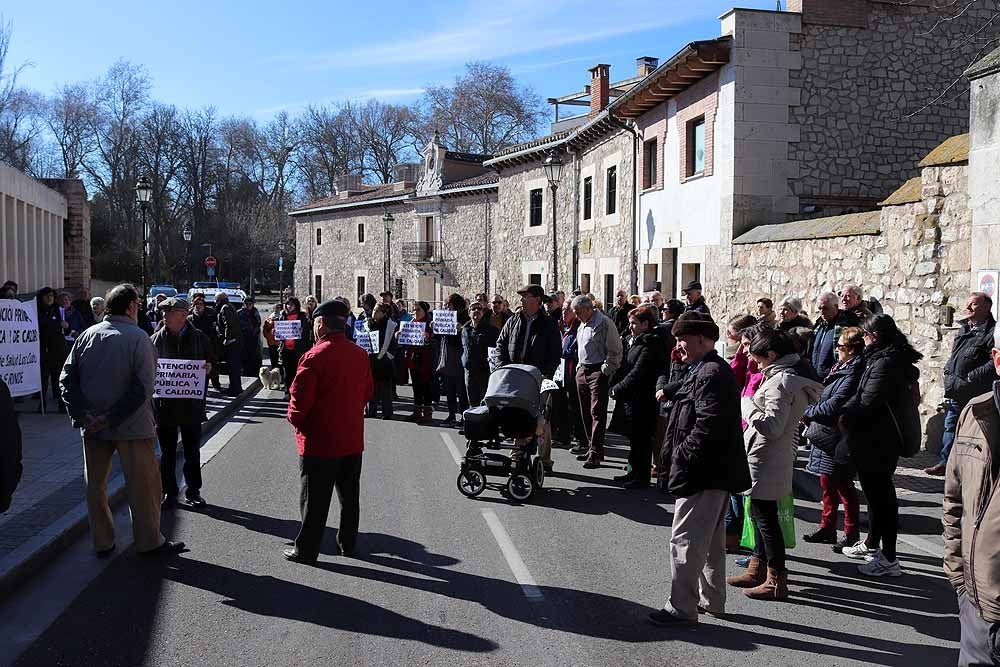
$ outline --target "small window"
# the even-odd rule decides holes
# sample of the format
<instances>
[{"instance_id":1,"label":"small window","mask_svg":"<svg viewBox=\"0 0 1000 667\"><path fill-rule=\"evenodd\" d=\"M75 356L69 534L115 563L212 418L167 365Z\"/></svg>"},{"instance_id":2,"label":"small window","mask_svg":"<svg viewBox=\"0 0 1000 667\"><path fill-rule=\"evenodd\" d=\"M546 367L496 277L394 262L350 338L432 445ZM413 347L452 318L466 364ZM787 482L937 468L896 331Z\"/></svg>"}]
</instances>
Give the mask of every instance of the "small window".
<instances>
[{"instance_id":1,"label":"small window","mask_svg":"<svg viewBox=\"0 0 1000 667\"><path fill-rule=\"evenodd\" d=\"M647 189L657 186L657 141L655 138L643 143L643 180L642 185L643 189Z\"/></svg>"},{"instance_id":2,"label":"small window","mask_svg":"<svg viewBox=\"0 0 1000 667\"><path fill-rule=\"evenodd\" d=\"M322 276L317 274L314 278L314 288L313 293L316 298L317 302L323 303L322 290Z\"/></svg>"},{"instance_id":3,"label":"small window","mask_svg":"<svg viewBox=\"0 0 1000 667\"><path fill-rule=\"evenodd\" d=\"M542 284L541 274L528 274L528 284L538 285Z\"/></svg>"},{"instance_id":4,"label":"small window","mask_svg":"<svg viewBox=\"0 0 1000 667\"><path fill-rule=\"evenodd\" d=\"M690 143L689 152L691 162L690 166L689 175L694 175L704 173L705 169L705 119L703 117L692 122L689 138Z\"/></svg>"},{"instance_id":5,"label":"small window","mask_svg":"<svg viewBox=\"0 0 1000 667\"><path fill-rule=\"evenodd\" d=\"M591 292L591 274L581 274L579 286L582 293L587 294Z\"/></svg>"},{"instance_id":6,"label":"small window","mask_svg":"<svg viewBox=\"0 0 1000 667\"><path fill-rule=\"evenodd\" d=\"M317 246L322 244L322 228L318 228L314 231L316 231L316 244Z\"/></svg>"},{"instance_id":7,"label":"small window","mask_svg":"<svg viewBox=\"0 0 1000 667\"><path fill-rule=\"evenodd\" d=\"M615 303L615 278L613 274L605 274L604 279L604 299L605 307L608 308Z\"/></svg>"},{"instance_id":8,"label":"small window","mask_svg":"<svg viewBox=\"0 0 1000 667\"><path fill-rule=\"evenodd\" d=\"M358 223L358 243L365 243L365 227L364 223Z\"/></svg>"},{"instance_id":9,"label":"small window","mask_svg":"<svg viewBox=\"0 0 1000 667\"><path fill-rule=\"evenodd\" d=\"M607 169L606 174L606 214L609 215L616 213L617 207L617 169L615 165Z\"/></svg>"},{"instance_id":10,"label":"small window","mask_svg":"<svg viewBox=\"0 0 1000 667\"><path fill-rule=\"evenodd\" d=\"M366 278L363 276L357 276L356 280L357 286L357 301L360 305L360 299L367 293L366 286Z\"/></svg>"},{"instance_id":11,"label":"small window","mask_svg":"<svg viewBox=\"0 0 1000 667\"><path fill-rule=\"evenodd\" d=\"M589 176L583 180L583 220L589 220L592 218L592 202L593 178Z\"/></svg>"},{"instance_id":12,"label":"small window","mask_svg":"<svg viewBox=\"0 0 1000 667\"><path fill-rule=\"evenodd\" d=\"M529 196L530 202L530 210L529 227L538 227L542 225L542 217L543 193L542 189L532 189Z\"/></svg>"}]
</instances>

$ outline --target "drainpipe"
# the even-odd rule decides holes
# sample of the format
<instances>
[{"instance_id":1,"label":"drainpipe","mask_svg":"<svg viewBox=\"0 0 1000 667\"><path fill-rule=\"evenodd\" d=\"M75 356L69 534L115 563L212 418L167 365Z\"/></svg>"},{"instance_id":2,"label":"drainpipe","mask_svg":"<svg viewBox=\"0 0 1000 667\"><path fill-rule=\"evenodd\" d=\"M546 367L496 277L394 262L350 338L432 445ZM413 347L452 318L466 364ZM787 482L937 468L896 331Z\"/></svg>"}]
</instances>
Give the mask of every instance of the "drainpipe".
<instances>
[{"instance_id":1,"label":"drainpipe","mask_svg":"<svg viewBox=\"0 0 1000 667\"><path fill-rule=\"evenodd\" d=\"M633 145L631 158L632 164L633 192L631 231L630 283L630 293L634 294L638 293L638 216L640 192L639 188L637 166L638 162L637 157L639 146L639 134L633 121L626 124L609 113L608 118L612 124L632 134L633 140Z\"/></svg>"},{"instance_id":2,"label":"drainpipe","mask_svg":"<svg viewBox=\"0 0 1000 667\"><path fill-rule=\"evenodd\" d=\"M573 236L571 262L571 278L570 285L571 291L576 290L579 286L578 282L579 270L579 242L580 232L579 228L580 214L580 180L581 166L578 149L568 151L572 154L574 163L574 207Z\"/></svg>"}]
</instances>

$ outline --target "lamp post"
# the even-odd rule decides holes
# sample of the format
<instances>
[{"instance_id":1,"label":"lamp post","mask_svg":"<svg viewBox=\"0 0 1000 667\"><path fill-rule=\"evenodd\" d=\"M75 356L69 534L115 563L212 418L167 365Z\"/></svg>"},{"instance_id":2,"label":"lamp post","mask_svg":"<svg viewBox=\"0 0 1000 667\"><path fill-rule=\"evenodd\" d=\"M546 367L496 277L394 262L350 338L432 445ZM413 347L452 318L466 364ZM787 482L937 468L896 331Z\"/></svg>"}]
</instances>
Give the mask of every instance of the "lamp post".
<instances>
[{"instance_id":1,"label":"lamp post","mask_svg":"<svg viewBox=\"0 0 1000 667\"><path fill-rule=\"evenodd\" d=\"M141 291L144 298L146 294L146 272L147 256L149 252L148 243L148 231L146 215L148 206L152 196L153 189L150 181L147 177L141 176L134 187L136 199L140 206L143 231L142 260L141 277Z\"/></svg>"},{"instance_id":2,"label":"lamp post","mask_svg":"<svg viewBox=\"0 0 1000 667\"><path fill-rule=\"evenodd\" d=\"M278 246L279 254L278 268L279 276L279 293L281 293L283 289L283 255L285 247L285 241L279 241L277 245Z\"/></svg>"},{"instance_id":3,"label":"lamp post","mask_svg":"<svg viewBox=\"0 0 1000 667\"><path fill-rule=\"evenodd\" d=\"M182 236L185 243L185 272L189 281L189 287L192 280L191 281L190 259L190 246L193 236L193 231L189 222L186 222L182 230Z\"/></svg>"},{"instance_id":4,"label":"lamp post","mask_svg":"<svg viewBox=\"0 0 1000 667\"><path fill-rule=\"evenodd\" d=\"M552 195L552 230L553 242L552 247L553 251L552 272L552 288L553 292L558 291L558 238L556 220L557 220L556 203L556 197L558 185L561 178L563 163L559 157L557 152L553 149L548 155L543 164L543 168L551 189Z\"/></svg>"},{"instance_id":5,"label":"lamp post","mask_svg":"<svg viewBox=\"0 0 1000 667\"><path fill-rule=\"evenodd\" d=\"M386 211L383 218L385 233L385 264L384 262L385 275L384 280L385 284L384 291L391 292L391 251L390 244L392 231L394 222L394 218L390 212Z\"/></svg>"}]
</instances>

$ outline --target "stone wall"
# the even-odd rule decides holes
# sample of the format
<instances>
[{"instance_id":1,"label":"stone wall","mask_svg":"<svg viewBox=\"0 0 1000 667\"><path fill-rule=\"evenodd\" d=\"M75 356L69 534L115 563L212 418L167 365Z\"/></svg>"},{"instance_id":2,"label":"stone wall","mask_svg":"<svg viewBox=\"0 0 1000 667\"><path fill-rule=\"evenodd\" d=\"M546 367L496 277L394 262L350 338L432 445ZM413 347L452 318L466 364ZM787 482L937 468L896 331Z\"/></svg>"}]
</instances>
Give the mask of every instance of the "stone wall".
<instances>
[{"instance_id":1,"label":"stone wall","mask_svg":"<svg viewBox=\"0 0 1000 667\"><path fill-rule=\"evenodd\" d=\"M82 179L40 179L42 183L65 196L67 207L67 214L63 227L64 287L76 289L91 287L91 228L90 207L86 189Z\"/></svg>"},{"instance_id":2,"label":"stone wall","mask_svg":"<svg viewBox=\"0 0 1000 667\"><path fill-rule=\"evenodd\" d=\"M938 449L942 415L937 409L943 398L942 375L956 329L952 324L949 307L961 312L969 291L972 229L968 192L968 166L964 164L922 169L920 200L883 208L879 216L880 233L745 244L738 242L733 246L732 280L720 293L714 290L705 296L719 321L741 312L751 312L756 299L766 295L777 301L788 295L802 298L811 320L816 318L816 298L825 291L838 291L847 284L860 285L866 297L877 298L887 313L893 316L914 347L925 356L921 363L922 414L925 421L928 449Z\"/></svg>"},{"instance_id":3,"label":"stone wall","mask_svg":"<svg viewBox=\"0 0 1000 667\"><path fill-rule=\"evenodd\" d=\"M477 292L490 291L487 282L487 220L491 228L495 226L498 209L496 191L486 191L445 198L441 200L441 236L449 251L448 273L443 284L446 293L456 292L468 298L473 298ZM492 253L489 258L491 262L502 247L495 243L489 243Z\"/></svg>"},{"instance_id":4,"label":"stone wall","mask_svg":"<svg viewBox=\"0 0 1000 667\"><path fill-rule=\"evenodd\" d=\"M791 106L791 121L800 127L800 141L791 144L790 158L799 163L799 177L790 182L802 205L816 204L822 208L818 215L834 215L851 210L863 210L890 194L898 184L916 175L915 162L948 137L969 131L969 97L961 91L969 85L962 83L936 104L927 105L964 72L980 47L973 39L961 46L961 42L992 17L996 9L993 3L971 5L958 20L942 22L929 32L938 19L958 13L958 7L948 2L940 10L922 3L853 2L853 6L867 5L867 27L856 27L857 21L843 21L851 25L834 25L823 6L841 6L844 0L813 0L801 3L803 9L801 33L793 35L793 46L801 55L802 67L791 72L790 85L801 90L800 104Z\"/></svg>"}]
</instances>

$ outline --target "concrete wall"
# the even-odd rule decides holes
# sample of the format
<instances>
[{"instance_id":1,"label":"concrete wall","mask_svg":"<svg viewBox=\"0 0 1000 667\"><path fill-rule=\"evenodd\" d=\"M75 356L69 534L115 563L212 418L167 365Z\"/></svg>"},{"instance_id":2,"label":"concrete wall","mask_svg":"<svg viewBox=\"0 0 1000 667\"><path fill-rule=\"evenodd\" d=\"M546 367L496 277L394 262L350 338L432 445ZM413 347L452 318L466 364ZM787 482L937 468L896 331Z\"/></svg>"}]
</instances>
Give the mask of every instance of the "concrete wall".
<instances>
[{"instance_id":1,"label":"concrete wall","mask_svg":"<svg viewBox=\"0 0 1000 667\"><path fill-rule=\"evenodd\" d=\"M67 216L67 202L64 196L13 168L0 163L0 281L13 280L18 283L20 293L34 292L45 286L60 288L66 285L64 273L64 221Z\"/></svg>"},{"instance_id":2,"label":"concrete wall","mask_svg":"<svg viewBox=\"0 0 1000 667\"><path fill-rule=\"evenodd\" d=\"M969 178L970 204L972 208L972 268L974 272L1000 269L1000 167L1000 72L995 72L971 81L970 173ZM1000 295L994 294L994 302L1000 301Z\"/></svg>"}]
</instances>

